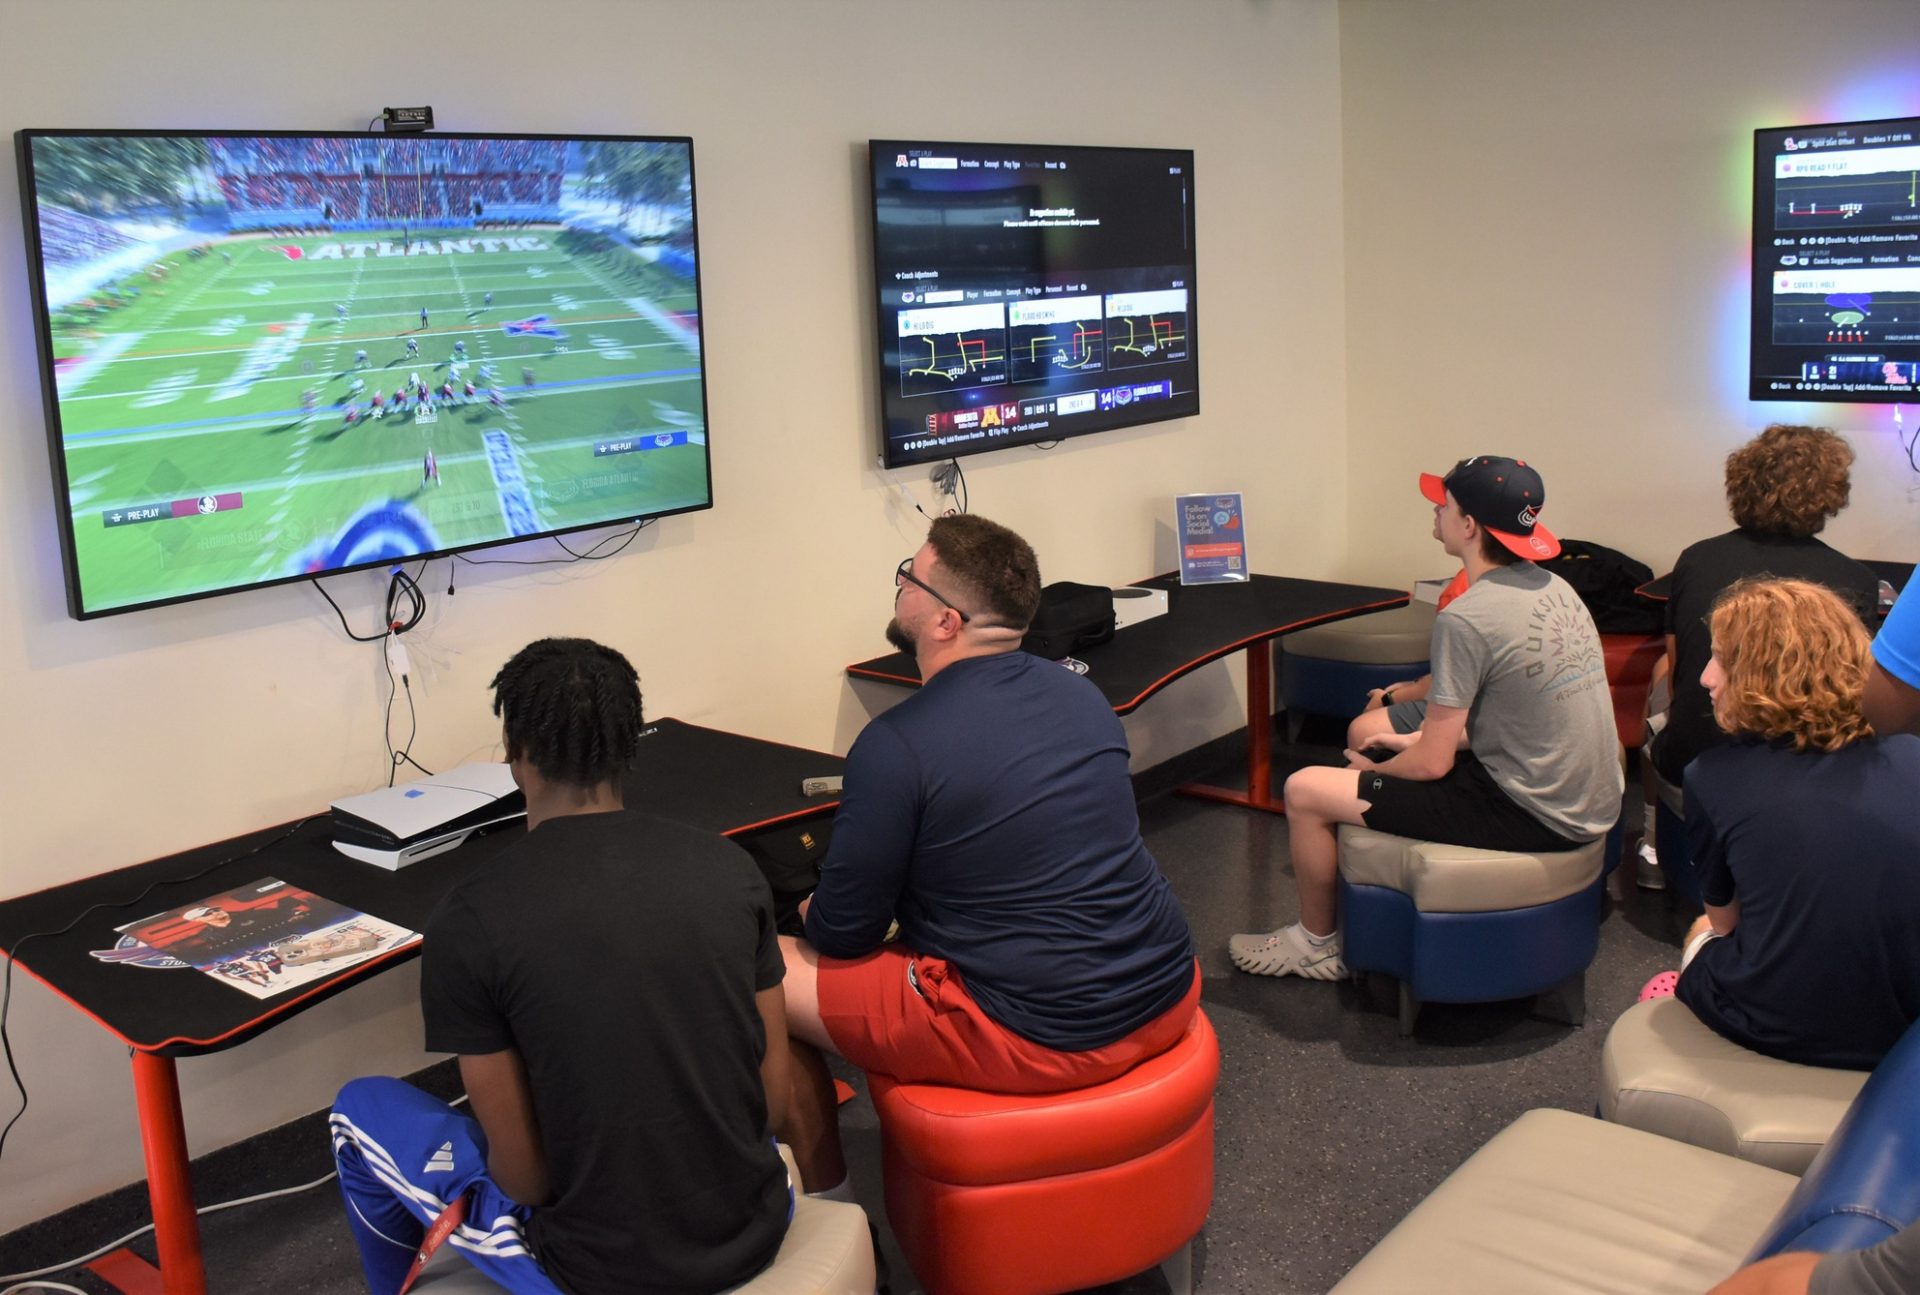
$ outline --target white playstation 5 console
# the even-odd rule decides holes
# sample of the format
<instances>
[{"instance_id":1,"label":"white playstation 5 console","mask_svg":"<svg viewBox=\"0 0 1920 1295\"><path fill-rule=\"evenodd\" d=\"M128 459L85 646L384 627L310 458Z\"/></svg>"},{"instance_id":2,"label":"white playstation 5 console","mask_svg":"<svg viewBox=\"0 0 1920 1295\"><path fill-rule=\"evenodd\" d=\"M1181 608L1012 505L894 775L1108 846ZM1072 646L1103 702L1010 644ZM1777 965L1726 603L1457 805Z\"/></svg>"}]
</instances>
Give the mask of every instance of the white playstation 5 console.
<instances>
[{"instance_id":1,"label":"white playstation 5 console","mask_svg":"<svg viewBox=\"0 0 1920 1295\"><path fill-rule=\"evenodd\" d=\"M336 849L351 858L391 870L455 849L476 830L525 816L525 801L505 763L474 763L415 782L337 800L331 805Z\"/></svg>"},{"instance_id":2,"label":"white playstation 5 console","mask_svg":"<svg viewBox=\"0 0 1920 1295\"><path fill-rule=\"evenodd\" d=\"M1169 607L1168 591L1164 589L1124 586L1111 589L1117 630L1166 614Z\"/></svg>"}]
</instances>

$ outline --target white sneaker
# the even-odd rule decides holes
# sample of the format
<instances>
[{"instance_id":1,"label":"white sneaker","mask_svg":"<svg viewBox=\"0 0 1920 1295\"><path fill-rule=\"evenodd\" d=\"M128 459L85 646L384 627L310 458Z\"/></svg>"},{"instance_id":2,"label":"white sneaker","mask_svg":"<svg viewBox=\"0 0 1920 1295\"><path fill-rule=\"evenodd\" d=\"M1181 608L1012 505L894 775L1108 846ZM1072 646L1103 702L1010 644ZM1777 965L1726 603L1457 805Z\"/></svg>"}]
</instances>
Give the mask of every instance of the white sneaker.
<instances>
[{"instance_id":1,"label":"white sneaker","mask_svg":"<svg viewBox=\"0 0 1920 1295\"><path fill-rule=\"evenodd\" d=\"M1271 932L1233 935L1229 942L1230 957L1236 967L1250 974L1273 976L1296 975L1317 980L1344 980L1350 974L1342 959L1341 942L1337 934L1320 944L1315 945L1298 922Z\"/></svg>"},{"instance_id":2,"label":"white sneaker","mask_svg":"<svg viewBox=\"0 0 1920 1295\"><path fill-rule=\"evenodd\" d=\"M1640 889L1659 891L1666 889L1666 880L1660 867L1654 847L1650 841L1643 839L1638 848L1635 866L1635 882Z\"/></svg>"}]
</instances>

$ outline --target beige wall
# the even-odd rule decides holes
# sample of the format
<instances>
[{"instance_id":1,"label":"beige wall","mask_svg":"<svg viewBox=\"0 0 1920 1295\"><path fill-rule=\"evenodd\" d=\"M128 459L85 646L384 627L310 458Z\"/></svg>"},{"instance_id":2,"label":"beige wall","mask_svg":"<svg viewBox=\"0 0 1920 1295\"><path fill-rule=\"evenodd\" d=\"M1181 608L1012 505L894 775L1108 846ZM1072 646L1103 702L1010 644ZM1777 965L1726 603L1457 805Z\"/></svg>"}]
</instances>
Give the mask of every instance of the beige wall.
<instances>
[{"instance_id":1,"label":"beige wall","mask_svg":"<svg viewBox=\"0 0 1920 1295\"><path fill-rule=\"evenodd\" d=\"M650 528L616 561L533 573L462 566L454 599L436 563L431 617L411 641L424 763L436 768L492 753L485 685L498 663L532 635L577 632L614 642L640 665L650 712L842 751L881 696L851 689L839 667L879 649L893 566L924 530L892 488L902 482L931 507L924 472L877 472L862 153L870 135L1194 147L1206 412L1185 422L968 461L973 507L1028 534L1051 577L1118 582L1166 563L1169 496L1182 490L1242 488L1262 567L1330 577L1346 549L1338 10L1330 1L970 0L960 7L875 0L575 0L543 7L507 0L422 8L349 0L318 5L186 0L165 7L94 0L0 0L0 127L358 128L385 103L431 103L444 129L690 133L696 140L716 508ZM384 675L375 649L350 643L311 586L278 588L81 624L65 616L12 168L0 194L0 874L0 895L17 894L311 812L332 797L381 785ZM0 1160L0 1232L140 1176L126 1057L101 1031L26 977L16 979L11 1033L34 1102ZM421 1065L411 970L338 997L254 1043L180 1066L196 1152L322 1106L349 1075ZM1161 759L1242 723L1232 676L1213 666L1129 723L1138 762ZM372 622L383 577L366 572L329 582L358 627Z\"/></svg>"},{"instance_id":2,"label":"beige wall","mask_svg":"<svg viewBox=\"0 0 1920 1295\"><path fill-rule=\"evenodd\" d=\"M1828 529L1831 542L1860 557L1915 559L1916 477L1898 446L1886 407L1754 404L1745 399L1752 132L1755 128L1920 113L1913 80L1915 6L1908 0L1446 0L1341 0L1349 394L1350 577L1389 579L1413 569L1446 574L1412 481L1416 469L1442 470L1471 452L1514 453L1540 466L1549 492L1545 518L1558 533L1609 543L1664 571L1685 544L1727 528L1720 466L1727 452L1771 421L1821 421L1846 432L1858 452L1853 506Z\"/></svg>"}]
</instances>

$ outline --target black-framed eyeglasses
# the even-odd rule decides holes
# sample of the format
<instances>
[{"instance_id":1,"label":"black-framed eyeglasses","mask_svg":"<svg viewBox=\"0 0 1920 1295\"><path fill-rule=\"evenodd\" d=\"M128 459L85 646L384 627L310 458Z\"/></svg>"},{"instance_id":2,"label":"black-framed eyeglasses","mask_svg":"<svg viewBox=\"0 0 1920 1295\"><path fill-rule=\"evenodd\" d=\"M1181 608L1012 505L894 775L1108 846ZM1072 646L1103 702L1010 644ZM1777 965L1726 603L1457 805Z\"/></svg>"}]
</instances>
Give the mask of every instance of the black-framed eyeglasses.
<instances>
[{"instance_id":1,"label":"black-framed eyeglasses","mask_svg":"<svg viewBox=\"0 0 1920 1295\"><path fill-rule=\"evenodd\" d=\"M964 624L971 622L971 616L929 585L912 574L911 567L914 558L910 556L897 565L894 575L894 582L897 590L904 583L911 583L932 597L940 604L954 610Z\"/></svg>"}]
</instances>

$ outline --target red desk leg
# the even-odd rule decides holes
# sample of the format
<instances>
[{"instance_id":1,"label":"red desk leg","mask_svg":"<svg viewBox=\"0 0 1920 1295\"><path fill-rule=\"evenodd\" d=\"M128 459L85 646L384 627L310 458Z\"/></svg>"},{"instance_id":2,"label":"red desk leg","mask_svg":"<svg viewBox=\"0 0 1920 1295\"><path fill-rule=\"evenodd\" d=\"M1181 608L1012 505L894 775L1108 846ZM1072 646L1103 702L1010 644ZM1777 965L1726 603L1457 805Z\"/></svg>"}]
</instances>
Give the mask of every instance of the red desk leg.
<instances>
[{"instance_id":1,"label":"red desk leg","mask_svg":"<svg viewBox=\"0 0 1920 1295\"><path fill-rule=\"evenodd\" d=\"M1202 784L1186 784L1178 789L1184 794L1276 814L1285 814L1284 801L1272 795L1271 740L1271 639L1248 645L1245 653L1248 719L1247 791L1241 791Z\"/></svg>"},{"instance_id":2,"label":"red desk leg","mask_svg":"<svg viewBox=\"0 0 1920 1295\"><path fill-rule=\"evenodd\" d=\"M101 1273L128 1295L205 1295L206 1281L197 1220L190 1183L188 1158L175 1064L172 1058L135 1051L132 1065L160 1266L158 1273L125 1251L109 1257L111 1270Z\"/></svg>"}]
</instances>

